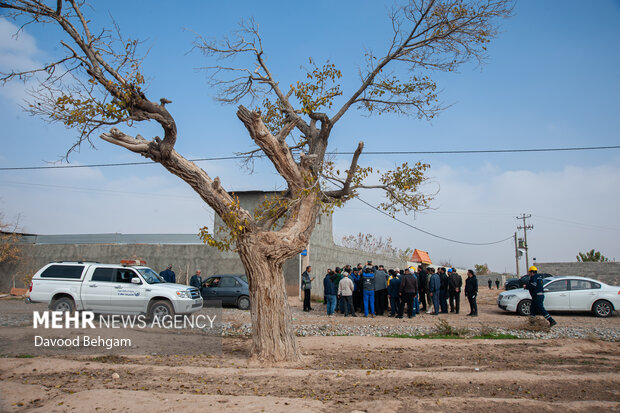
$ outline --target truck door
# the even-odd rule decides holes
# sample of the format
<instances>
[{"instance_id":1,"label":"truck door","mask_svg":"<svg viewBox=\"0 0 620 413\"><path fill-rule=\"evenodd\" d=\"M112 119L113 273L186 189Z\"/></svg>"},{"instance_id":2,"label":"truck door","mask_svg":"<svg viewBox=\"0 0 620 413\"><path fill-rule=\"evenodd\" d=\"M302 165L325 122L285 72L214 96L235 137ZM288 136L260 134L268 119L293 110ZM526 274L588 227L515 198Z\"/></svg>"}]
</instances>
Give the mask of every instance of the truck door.
<instances>
[{"instance_id":1,"label":"truck door","mask_svg":"<svg viewBox=\"0 0 620 413\"><path fill-rule=\"evenodd\" d=\"M131 283L131 278L137 278L141 279L133 269L129 268L117 268L115 272L113 287L113 291L111 297L111 307L110 312L121 313L138 313L143 312L146 306L145 287L144 283L136 284Z\"/></svg>"},{"instance_id":2,"label":"truck door","mask_svg":"<svg viewBox=\"0 0 620 413\"><path fill-rule=\"evenodd\" d=\"M89 270L85 277L81 291L81 298L84 310L101 311L108 311L110 308L112 295L114 290L114 286L113 282L116 268L98 267L93 270Z\"/></svg>"}]
</instances>

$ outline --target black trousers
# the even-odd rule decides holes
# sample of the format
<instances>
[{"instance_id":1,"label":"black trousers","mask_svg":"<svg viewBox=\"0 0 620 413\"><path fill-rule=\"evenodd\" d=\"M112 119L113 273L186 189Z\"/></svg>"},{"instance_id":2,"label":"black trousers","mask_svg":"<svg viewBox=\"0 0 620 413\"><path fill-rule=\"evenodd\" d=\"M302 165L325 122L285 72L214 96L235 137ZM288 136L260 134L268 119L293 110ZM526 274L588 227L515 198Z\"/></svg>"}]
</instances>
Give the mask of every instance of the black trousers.
<instances>
[{"instance_id":1,"label":"black trousers","mask_svg":"<svg viewBox=\"0 0 620 413\"><path fill-rule=\"evenodd\" d=\"M354 315L355 311L353 307L353 297L351 296L342 296L340 300L341 313L342 311L346 317L347 314Z\"/></svg>"},{"instance_id":2,"label":"black trousers","mask_svg":"<svg viewBox=\"0 0 620 413\"><path fill-rule=\"evenodd\" d=\"M398 296L391 296L389 297L390 303L390 308L391 306L390 314L393 316L400 312L400 297Z\"/></svg>"},{"instance_id":3,"label":"black trousers","mask_svg":"<svg viewBox=\"0 0 620 413\"><path fill-rule=\"evenodd\" d=\"M460 303L460 292L452 291L450 291L449 294L450 311L452 312L453 311L458 314L459 313Z\"/></svg>"},{"instance_id":4,"label":"black trousers","mask_svg":"<svg viewBox=\"0 0 620 413\"><path fill-rule=\"evenodd\" d=\"M379 290L375 291L375 311L376 315L383 315L385 310L385 301L387 294L387 289L381 289L383 290Z\"/></svg>"},{"instance_id":5,"label":"black trousers","mask_svg":"<svg viewBox=\"0 0 620 413\"><path fill-rule=\"evenodd\" d=\"M363 310L363 305L362 298L363 294L361 289L359 289L353 292L353 303L355 311L359 312Z\"/></svg>"},{"instance_id":6,"label":"black trousers","mask_svg":"<svg viewBox=\"0 0 620 413\"><path fill-rule=\"evenodd\" d=\"M311 293L311 289L304 289L304 300L303 309L304 311L308 311L311 309L310 300Z\"/></svg>"},{"instance_id":7,"label":"black trousers","mask_svg":"<svg viewBox=\"0 0 620 413\"><path fill-rule=\"evenodd\" d=\"M420 290L419 295L419 299L421 307L420 311L426 311L427 307L426 296L426 291L424 290Z\"/></svg>"},{"instance_id":8,"label":"black trousers","mask_svg":"<svg viewBox=\"0 0 620 413\"><path fill-rule=\"evenodd\" d=\"M477 298L477 294L472 294L474 295L468 295L467 297L469 302L470 308L470 314L477 315L477 304L476 300Z\"/></svg>"},{"instance_id":9,"label":"black trousers","mask_svg":"<svg viewBox=\"0 0 620 413\"><path fill-rule=\"evenodd\" d=\"M415 294L411 293L403 293L401 297L401 301L399 311L399 317L402 317L404 313L404 308L406 304L407 306L407 313L408 317L412 317L413 316L414 308L414 300Z\"/></svg>"},{"instance_id":10,"label":"black trousers","mask_svg":"<svg viewBox=\"0 0 620 413\"><path fill-rule=\"evenodd\" d=\"M440 289L439 294L440 306L442 314L443 313L447 313L448 311L448 301L447 303L448 295L448 291L443 289Z\"/></svg>"}]
</instances>

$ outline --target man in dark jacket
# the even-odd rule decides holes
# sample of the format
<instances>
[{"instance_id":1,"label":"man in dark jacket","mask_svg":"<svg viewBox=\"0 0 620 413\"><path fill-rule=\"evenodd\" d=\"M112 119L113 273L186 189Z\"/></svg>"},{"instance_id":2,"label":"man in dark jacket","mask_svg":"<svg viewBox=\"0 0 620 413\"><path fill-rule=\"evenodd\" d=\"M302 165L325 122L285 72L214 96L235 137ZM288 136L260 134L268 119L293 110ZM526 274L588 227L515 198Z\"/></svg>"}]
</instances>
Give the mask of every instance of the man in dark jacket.
<instances>
[{"instance_id":1,"label":"man in dark jacket","mask_svg":"<svg viewBox=\"0 0 620 413\"><path fill-rule=\"evenodd\" d=\"M447 304L449 285L449 281L448 277L446 273L446 267L442 267L438 269L438 271L440 278L440 290L439 297L440 303L441 313L448 313L448 304Z\"/></svg>"},{"instance_id":2,"label":"man in dark jacket","mask_svg":"<svg viewBox=\"0 0 620 413\"><path fill-rule=\"evenodd\" d=\"M166 282L171 283L176 283L176 276L174 272L172 270L172 264L169 264L166 269L160 273L160 275Z\"/></svg>"},{"instance_id":3,"label":"man in dark jacket","mask_svg":"<svg viewBox=\"0 0 620 413\"><path fill-rule=\"evenodd\" d=\"M459 313L460 303L460 295L462 284L462 279L460 275L456 271L454 268L448 270L449 276L449 294L450 312L454 312L457 314Z\"/></svg>"},{"instance_id":4,"label":"man in dark jacket","mask_svg":"<svg viewBox=\"0 0 620 413\"><path fill-rule=\"evenodd\" d=\"M323 282L324 286L324 294L325 298L327 315L332 316L335 310L337 297L337 290L335 286L334 279L335 277L331 274L327 273L325 277Z\"/></svg>"},{"instance_id":5,"label":"man in dark jacket","mask_svg":"<svg viewBox=\"0 0 620 413\"><path fill-rule=\"evenodd\" d=\"M389 317L393 317L400 312L400 289L401 281L397 274L393 270L389 270L390 274L389 284L387 290L389 296L391 309Z\"/></svg>"},{"instance_id":6,"label":"man in dark jacket","mask_svg":"<svg viewBox=\"0 0 620 413\"><path fill-rule=\"evenodd\" d=\"M387 297L387 279L388 275L385 271L383 265L380 265L375 273L375 309L377 315L384 315L385 307L385 301Z\"/></svg>"},{"instance_id":7,"label":"man in dark jacket","mask_svg":"<svg viewBox=\"0 0 620 413\"><path fill-rule=\"evenodd\" d=\"M197 270L195 275L192 276L190 280L190 285L199 289L200 290L201 290L203 283L201 276L201 270Z\"/></svg>"},{"instance_id":8,"label":"man in dark jacket","mask_svg":"<svg viewBox=\"0 0 620 413\"><path fill-rule=\"evenodd\" d=\"M425 312L427 311L426 289L427 281L427 273L425 269L420 265L418 268L418 277L419 297L420 303L422 307L420 311Z\"/></svg>"},{"instance_id":9,"label":"man in dark jacket","mask_svg":"<svg viewBox=\"0 0 620 413\"><path fill-rule=\"evenodd\" d=\"M406 269L402 277L401 282L399 289L401 300L398 318L403 318L405 303L407 306L407 313L409 318L415 317L414 302L414 298L418 291L418 286L417 279Z\"/></svg>"},{"instance_id":10,"label":"man in dark jacket","mask_svg":"<svg viewBox=\"0 0 620 413\"><path fill-rule=\"evenodd\" d=\"M468 278L466 279L465 286L465 294L468 299L470 306L470 313L467 315L470 316L477 317L477 303L478 285L478 281L473 270L469 269L467 273Z\"/></svg>"},{"instance_id":11,"label":"man in dark jacket","mask_svg":"<svg viewBox=\"0 0 620 413\"><path fill-rule=\"evenodd\" d=\"M537 273L537 269L534 265L529 268L528 275L530 276L527 288L532 299L530 310L530 320L534 320L534 317L539 314L543 316L549 323L551 328L558 323L549 315L549 314L544 307L544 297L543 278Z\"/></svg>"},{"instance_id":12,"label":"man in dark jacket","mask_svg":"<svg viewBox=\"0 0 620 413\"><path fill-rule=\"evenodd\" d=\"M312 310L310 302L311 292L311 283L315 278L310 276L311 271L312 267L311 266L307 266L304 272L301 277L301 287L304 293L304 298L303 311L308 312Z\"/></svg>"},{"instance_id":13,"label":"man in dark jacket","mask_svg":"<svg viewBox=\"0 0 620 413\"><path fill-rule=\"evenodd\" d=\"M429 280L429 286L428 290L432 300L433 304L433 311L431 314L435 315L439 315L439 295L441 282L440 277L438 273L432 273Z\"/></svg>"},{"instance_id":14,"label":"man in dark jacket","mask_svg":"<svg viewBox=\"0 0 620 413\"><path fill-rule=\"evenodd\" d=\"M350 277L354 284L353 301L353 305L356 312L361 312L362 306L362 302L361 271L363 270L357 268L353 268Z\"/></svg>"}]
</instances>

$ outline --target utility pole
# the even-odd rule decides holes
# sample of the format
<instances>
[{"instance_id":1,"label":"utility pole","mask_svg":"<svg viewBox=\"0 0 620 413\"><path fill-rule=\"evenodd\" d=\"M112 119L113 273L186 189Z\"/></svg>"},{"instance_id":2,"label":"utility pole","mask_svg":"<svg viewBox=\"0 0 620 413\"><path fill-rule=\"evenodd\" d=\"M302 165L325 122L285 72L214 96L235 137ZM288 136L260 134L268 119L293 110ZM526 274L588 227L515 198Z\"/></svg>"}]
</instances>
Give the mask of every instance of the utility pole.
<instances>
[{"instance_id":1,"label":"utility pole","mask_svg":"<svg viewBox=\"0 0 620 413\"><path fill-rule=\"evenodd\" d=\"M516 273L518 279L520 275L519 268L519 253L517 236L517 232L515 232L514 235L515 250L516 268Z\"/></svg>"},{"instance_id":2,"label":"utility pole","mask_svg":"<svg viewBox=\"0 0 620 413\"><path fill-rule=\"evenodd\" d=\"M529 269L528 247L527 240L527 230L530 229L534 229L533 225L527 225L526 223L526 219L531 218L531 214L526 215L524 212L521 216L516 217L516 219L522 219L523 221L523 226L518 226L517 229L523 229L524 233L524 245L526 260L526 268Z\"/></svg>"}]
</instances>

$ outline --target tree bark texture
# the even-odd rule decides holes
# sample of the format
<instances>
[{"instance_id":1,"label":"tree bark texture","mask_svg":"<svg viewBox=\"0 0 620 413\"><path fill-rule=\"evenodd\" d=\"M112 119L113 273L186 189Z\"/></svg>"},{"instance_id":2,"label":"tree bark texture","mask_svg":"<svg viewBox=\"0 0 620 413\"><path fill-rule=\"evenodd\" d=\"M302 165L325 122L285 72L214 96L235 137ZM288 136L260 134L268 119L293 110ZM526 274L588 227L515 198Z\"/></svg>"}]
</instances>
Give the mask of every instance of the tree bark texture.
<instances>
[{"instance_id":1,"label":"tree bark texture","mask_svg":"<svg viewBox=\"0 0 620 413\"><path fill-rule=\"evenodd\" d=\"M260 361L276 362L283 361L297 361L300 357L295 335L291 323L291 315L286 292L283 271L284 259L267 257L262 253L263 249L255 244L266 242L266 237L259 237L237 241L239 254L248 276L251 306L252 334L252 357Z\"/></svg>"}]
</instances>

